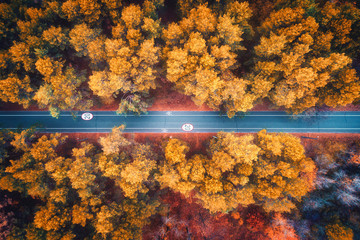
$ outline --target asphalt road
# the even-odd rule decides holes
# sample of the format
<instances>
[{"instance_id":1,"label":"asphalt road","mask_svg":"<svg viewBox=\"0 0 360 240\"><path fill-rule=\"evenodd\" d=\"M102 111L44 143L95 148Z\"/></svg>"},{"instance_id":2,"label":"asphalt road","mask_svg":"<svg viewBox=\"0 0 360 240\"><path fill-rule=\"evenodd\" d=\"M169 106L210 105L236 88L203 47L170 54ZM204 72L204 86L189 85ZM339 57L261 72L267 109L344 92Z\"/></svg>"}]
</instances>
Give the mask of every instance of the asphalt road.
<instances>
[{"instance_id":1,"label":"asphalt road","mask_svg":"<svg viewBox=\"0 0 360 240\"><path fill-rule=\"evenodd\" d=\"M106 111L92 111L93 119L89 120L83 120L81 116L83 112L77 112L75 120L70 112L62 112L58 119L52 118L48 111L0 111L0 128L16 129L27 128L36 124L41 132L110 132L113 126L126 125L125 132L142 132L146 133L183 132L182 125L188 123L193 125L193 130L190 132L216 132L220 131L235 132L256 132L262 129L266 129L270 132L292 132L315 133L321 132L338 133L360 133L360 112L323 112L313 116L297 115L295 118L283 112L250 112L242 117L235 117L230 119L225 116L221 116L219 112L185 112L181 111L167 112L163 112L153 111L141 116L135 115L118 115L114 112Z\"/></svg>"}]
</instances>

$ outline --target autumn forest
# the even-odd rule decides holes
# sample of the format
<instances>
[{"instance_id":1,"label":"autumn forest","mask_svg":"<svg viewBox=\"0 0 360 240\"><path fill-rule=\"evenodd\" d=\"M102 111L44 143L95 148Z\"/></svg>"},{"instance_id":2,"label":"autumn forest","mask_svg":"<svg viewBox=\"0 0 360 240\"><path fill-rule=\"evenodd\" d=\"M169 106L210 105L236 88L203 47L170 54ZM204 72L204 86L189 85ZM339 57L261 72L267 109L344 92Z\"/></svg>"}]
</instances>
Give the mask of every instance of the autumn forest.
<instances>
[{"instance_id":1,"label":"autumn forest","mask_svg":"<svg viewBox=\"0 0 360 240\"><path fill-rule=\"evenodd\" d=\"M273 109L282 109L291 115L360 104L360 2L341 0L126 0L1 0L0 8L0 106L16 106L20 110L45 109L56 119L63 110L78 111L104 108L115 104L117 113L146 113L156 97L156 93L166 85L178 93L188 97L198 106L205 105L232 118L265 102ZM86 239L153 240L285 240L308 239L341 240L360 239L360 137L345 137L303 138L299 135L286 133L270 133L265 130L250 134L218 132L203 138L166 134L141 138L135 134L122 133L126 126L120 125L112 129L111 133L88 136L55 133L49 134L39 133L36 128L0 131L0 239L59 240Z\"/></svg>"}]
</instances>

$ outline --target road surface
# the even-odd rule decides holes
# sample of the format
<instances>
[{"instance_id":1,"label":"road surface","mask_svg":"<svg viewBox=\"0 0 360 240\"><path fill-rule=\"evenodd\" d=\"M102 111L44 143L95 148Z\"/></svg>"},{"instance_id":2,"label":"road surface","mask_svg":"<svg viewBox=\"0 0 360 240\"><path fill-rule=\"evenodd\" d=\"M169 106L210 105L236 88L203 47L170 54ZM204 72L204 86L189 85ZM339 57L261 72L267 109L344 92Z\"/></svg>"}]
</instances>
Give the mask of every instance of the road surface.
<instances>
[{"instance_id":1,"label":"road surface","mask_svg":"<svg viewBox=\"0 0 360 240\"><path fill-rule=\"evenodd\" d=\"M74 119L70 112L61 112L59 119L52 118L48 111L0 111L0 128L17 129L28 128L36 123L40 132L110 132L113 127L125 124L126 126L125 132L164 133L184 132L181 128L183 124L187 123L193 126L192 132L216 132L220 131L233 132L256 132L262 129L266 129L270 132L291 132L314 133L322 132L337 133L360 133L360 112L323 112L313 116L299 115L295 118L283 112L250 112L242 117L235 117L230 119L225 116L220 116L220 112L185 112L181 111L165 112L152 111L147 114L139 116L135 115L118 115L114 112L106 111L92 111L93 117L91 120L83 120L81 116L83 112L77 112L77 118Z\"/></svg>"}]
</instances>

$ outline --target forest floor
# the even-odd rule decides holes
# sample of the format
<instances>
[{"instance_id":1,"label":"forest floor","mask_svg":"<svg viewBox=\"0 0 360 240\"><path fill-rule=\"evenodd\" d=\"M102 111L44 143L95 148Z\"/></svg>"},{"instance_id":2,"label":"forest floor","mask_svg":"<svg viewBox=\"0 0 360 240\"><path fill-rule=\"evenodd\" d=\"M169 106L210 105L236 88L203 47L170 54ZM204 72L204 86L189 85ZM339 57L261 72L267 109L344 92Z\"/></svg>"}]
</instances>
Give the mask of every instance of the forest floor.
<instances>
[{"instance_id":1,"label":"forest floor","mask_svg":"<svg viewBox=\"0 0 360 240\"><path fill-rule=\"evenodd\" d=\"M161 87L153 91L154 100L152 105L149 109L149 111L214 111L204 104L202 106L198 106L192 101L190 97L180 93L174 90L171 83L162 81L161 83Z\"/></svg>"}]
</instances>

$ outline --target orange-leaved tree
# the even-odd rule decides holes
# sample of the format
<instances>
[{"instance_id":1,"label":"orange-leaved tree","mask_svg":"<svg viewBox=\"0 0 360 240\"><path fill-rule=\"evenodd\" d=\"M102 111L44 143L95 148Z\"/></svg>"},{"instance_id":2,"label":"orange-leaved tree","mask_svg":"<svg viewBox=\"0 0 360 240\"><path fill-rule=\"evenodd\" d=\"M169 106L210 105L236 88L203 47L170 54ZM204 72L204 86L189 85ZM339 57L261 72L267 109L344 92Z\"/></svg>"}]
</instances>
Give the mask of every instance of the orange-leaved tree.
<instances>
[{"instance_id":1,"label":"orange-leaved tree","mask_svg":"<svg viewBox=\"0 0 360 240\"><path fill-rule=\"evenodd\" d=\"M118 111L120 113L131 111L139 113L146 111L147 105L142 103L141 98L148 95L150 90L157 88L156 79L159 73L159 69L158 65L160 60L161 50L157 43L160 32L160 19L157 19L156 10L159 5L158 1L145 1L143 7L133 4L123 8L120 18L116 21L112 31L111 38L105 38L101 36L95 36L89 43L85 49L94 66L94 70L89 78L89 85L94 94L107 101L111 100L114 96L118 95L122 96Z\"/></svg>"},{"instance_id":2,"label":"orange-leaved tree","mask_svg":"<svg viewBox=\"0 0 360 240\"><path fill-rule=\"evenodd\" d=\"M268 134L263 129L255 137L251 135L239 136L229 133L220 132L216 137L211 140L208 150L208 156L198 154L188 157L189 146L183 141L176 139L170 139L166 145L164 162L160 167L160 172L156 177L162 188L168 187L187 196L194 190L195 197L199 199L202 205L213 213L218 211L227 212L235 208L240 204L245 206L251 204L261 205L268 212L289 212L296 207L294 201L299 201L310 189L312 184L306 176L315 170L315 166L311 159L306 157L300 139L288 134Z\"/></svg>"},{"instance_id":3,"label":"orange-leaved tree","mask_svg":"<svg viewBox=\"0 0 360 240\"><path fill-rule=\"evenodd\" d=\"M344 41L348 34L346 30L342 38L338 33L336 39L331 31L324 30L318 20L308 14L309 6L301 6L288 7L272 12L259 28L259 32L261 36L260 42L255 48L255 66L246 79L251 82L253 93L258 99L267 97L277 106L286 108L289 112L300 113L312 107L325 104L332 107L341 106L351 103L360 96L360 88L355 70L351 68L352 61L350 57L336 50L335 44Z\"/></svg>"},{"instance_id":4,"label":"orange-leaved tree","mask_svg":"<svg viewBox=\"0 0 360 240\"><path fill-rule=\"evenodd\" d=\"M57 118L60 114L60 110L70 110L74 109L85 110L92 106L92 100L83 99L83 94L79 86L86 80L85 77L77 73L74 68L70 67L63 68L63 62L52 59L48 57L44 58L39 58L35 64L38 71L43 75L44 83L36 92L33 99L36 100L40 108L48 107L52 116Z\"/></svg>"},{"instance_id":5,"label":"orange-leaved tree","mask_svg":"<svg viewBox=\"0 0 360 240\"><path fill-rule=\"evenodd\" d=\"M343 239L344 240L352 240L354 235L354 234L351 228L345 226L338 220L332 224L328 224L326 227L326 235L329 240Z\"/></svg>"},{"instance_id":6,"label":"orange-leaved tree","mask_svg":"<svg viewBox=\"0 0 360 240\"><path fill-rule=\"evenodd\" d=\"M300 239L297 235L294 228L293 227L286 218L279 213L275 213L270 225L266 227L265 232L268 237L272 240L298 240Z\"/></svg>"},{"instance_id":7,"label":"orange-leaved tree","mask_svg":"<svg viewBox=\"0 0 360 240\"><path fill-rule=\"evenodd\" d=\"M241 51L246 49L242 46L243 34L251 32L247 21L252 14L247 2L240 3L236 1L227 5L222 11L218 13L212 10L206 5L200 5L192 9L189 14L178 23L171 23L163 32L162 37L165 42L164 53L164 58L166 62L166 76L169 81L175 83L175 88L179 91L187 95L191 96L193 101L198 105L206 104L213 109L225 109L231 118L236 112L251 109L254 98L247 90L248 84L246 80L238 78L230 71L237 68L239 64L236 59L239 55Z\"/></svg>"},{"instance_id":8,"label":"orange-leaved tree","mask_svg":"<svg viewBox=\"0 0 360 240\"><path fill-rule=\"evenodd\" d=\"M111 133L105 137L100 137L99 142L103 149L103 153L98 155L98 160L100 169L106 177L113 179L116 185L120 187L127 198L135 199L140 195L146 194L149 190L148 184L152 179L151 172L156 169L156 162L154 158L155 157L152 151L151 146L129 141L122 135L123 126L113 128Z\"/></svg>"}]
</instances>

